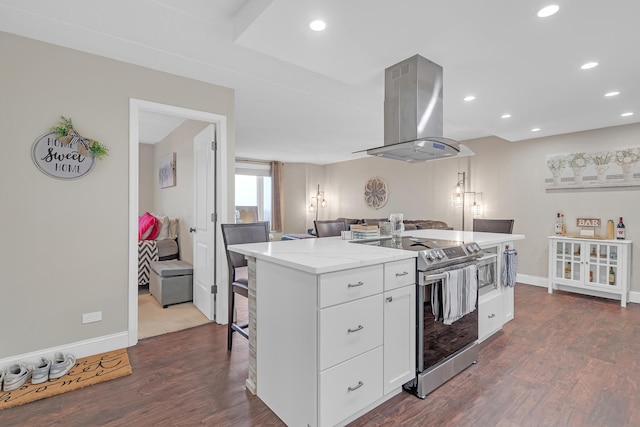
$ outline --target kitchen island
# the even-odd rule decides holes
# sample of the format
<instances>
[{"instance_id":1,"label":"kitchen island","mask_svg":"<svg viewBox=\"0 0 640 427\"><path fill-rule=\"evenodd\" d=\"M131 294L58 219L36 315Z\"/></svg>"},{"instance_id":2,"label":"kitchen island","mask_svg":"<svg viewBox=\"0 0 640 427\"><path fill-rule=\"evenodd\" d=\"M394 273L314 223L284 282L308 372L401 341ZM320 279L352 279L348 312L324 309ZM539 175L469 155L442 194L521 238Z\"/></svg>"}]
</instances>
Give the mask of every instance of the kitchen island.
<instances>
[{"instance_id":1,"label":"kitchen island","mask_svg":"<svg viewBox=\"0 0 640 427\"><path fill-rule=\"evenodd\" d=\"M246 386L270 407L287 425L326 426L346 424L401 391L404 383L415 376L415 314L416 252L357 244L336 237L328 238L282 241L229 246L230 250L244 254L249 261L249 376ZM479 300L479 314L492 321L479 336L481 340L500 329L505 321L513 317L513 289L499 287ZM500 254L505 245L524 238L520 235L466 232L447 230L412 230L404 234L420 238L476 242L484 249L492 248ZM483 299L490 303L490 311L483 314ZM512 308L503 308L510 300Z\"/></svg>"}]
</instances>

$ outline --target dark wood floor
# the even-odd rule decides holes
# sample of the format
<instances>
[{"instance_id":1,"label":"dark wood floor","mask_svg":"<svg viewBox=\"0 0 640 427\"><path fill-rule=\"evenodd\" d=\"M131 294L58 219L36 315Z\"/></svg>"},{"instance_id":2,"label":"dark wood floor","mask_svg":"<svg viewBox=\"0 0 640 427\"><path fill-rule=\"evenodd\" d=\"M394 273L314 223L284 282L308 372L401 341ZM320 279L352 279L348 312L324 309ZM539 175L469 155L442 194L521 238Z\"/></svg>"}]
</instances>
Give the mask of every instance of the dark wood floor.
<instances>
[{"instance_id":1,"label":"dark wood floor","mask_svg":"<svg viewBox=\"0 0 640 427\"><path fill-rule=\"evenodd\" d=\"M479 362L463 372L422 400L406 393L400 394L354 422L350 426L581 426L640 426L640 304L631 304L624 310L618 302L560 292L550 295L542 288L518 284L516 288L516 319L505 326L504 331L481 345ZM247 341L240 337L235 337L233 353L226 352L226 327L211 324L144 340L129 350L133 375L6 410L0 412L0 426L43 426L54 425L77 426L181 426L194 425L217 426L280 426L284 424L259 400L244 389L247 366Z\"/></svg>"}]
</instances>

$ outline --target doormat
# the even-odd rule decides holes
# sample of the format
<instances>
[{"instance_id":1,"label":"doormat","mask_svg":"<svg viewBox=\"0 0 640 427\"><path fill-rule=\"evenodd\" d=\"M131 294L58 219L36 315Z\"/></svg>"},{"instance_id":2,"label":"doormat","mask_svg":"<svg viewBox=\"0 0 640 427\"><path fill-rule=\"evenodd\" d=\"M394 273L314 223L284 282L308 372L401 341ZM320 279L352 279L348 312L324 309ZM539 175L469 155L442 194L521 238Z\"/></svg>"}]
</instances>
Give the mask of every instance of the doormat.
<instances>
[{"instance_id":1,"label":"doormat","mask_svg":"<svg viewBox=\"0 0 640 427\"><path fill-rule=\"evenodd\" d=\"M0 390L0 410L20 405L85 387L131 374L132 370L126 348L82 358L77 360L73 368L60 378L39 384L31 384L30 380L18 389L6 392Z\"/></svg>"}]
</instances>

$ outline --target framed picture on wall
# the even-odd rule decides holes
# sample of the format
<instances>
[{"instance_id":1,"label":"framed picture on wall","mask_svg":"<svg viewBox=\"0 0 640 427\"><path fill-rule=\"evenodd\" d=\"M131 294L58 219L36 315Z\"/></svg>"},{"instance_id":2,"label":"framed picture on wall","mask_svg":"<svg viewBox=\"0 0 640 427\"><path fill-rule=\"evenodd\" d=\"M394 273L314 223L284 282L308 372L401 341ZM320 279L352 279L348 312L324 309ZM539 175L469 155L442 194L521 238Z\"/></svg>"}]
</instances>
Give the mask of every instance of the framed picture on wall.
<instances>
[{"instance_id":1,"label":"framed picture on wall","mask_svg":"<svg viewBox=\"0 0 640 427\"><path fill-rule=\"evenodd\" d=\"M159 184L160 188L172 187L176 185L176 153L174 152L160 158L159 165Z\"/></svg>"}]
</instances>

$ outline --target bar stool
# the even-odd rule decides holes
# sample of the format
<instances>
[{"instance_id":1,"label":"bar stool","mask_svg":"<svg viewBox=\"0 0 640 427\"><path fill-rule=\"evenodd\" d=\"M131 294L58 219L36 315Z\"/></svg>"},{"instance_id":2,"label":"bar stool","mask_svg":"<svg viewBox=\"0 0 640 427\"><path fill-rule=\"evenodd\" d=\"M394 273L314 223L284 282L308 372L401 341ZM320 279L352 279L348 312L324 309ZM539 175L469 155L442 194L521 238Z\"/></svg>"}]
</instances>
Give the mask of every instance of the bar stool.
<instances>
[{"instance_id":1,"label":"bar stool","mask_svg":"<svg viewBox=\"0 0 640 427\"><path fill-rule=\"evenodd\" d=\"M248 332L246 331L248 323L239 324L234 322L235 298L236 293L248 299L248 271L247 262L244 255L230 251L226 248L230 245L249 243L265 242L269 241L269 222L255 222L257 223L235 224L221 224L221 228L228 262L229 272L228 307L228 350L230 351L232 347L232 332L236 332L248 339Z\"/></svg>"},{"instance_id":2,"label":"bar stool","mask_svg":"<svg viewBox=\"0 0 640 427\"><path fill-rule=\"evenodd\" d=\"M514 223L514 219L485 219L473 218L473 231L480 232L488 232L501 233L512 234Z\"/></svg>"},{"instance_id":3,"label":"bar stool","mask_svg":"<svg viewBox=\"0 0 640 427\"><path fill-rule=\"evenodd\" d=\"M316 236L319 238L323 237L340 236L342 231L346 231L347 227L346 222L342 220L314 220L314 225L316 232Z\"/></svg>"}]
</instances>

